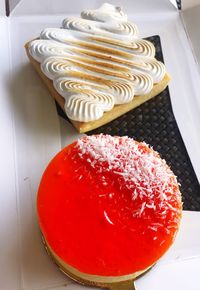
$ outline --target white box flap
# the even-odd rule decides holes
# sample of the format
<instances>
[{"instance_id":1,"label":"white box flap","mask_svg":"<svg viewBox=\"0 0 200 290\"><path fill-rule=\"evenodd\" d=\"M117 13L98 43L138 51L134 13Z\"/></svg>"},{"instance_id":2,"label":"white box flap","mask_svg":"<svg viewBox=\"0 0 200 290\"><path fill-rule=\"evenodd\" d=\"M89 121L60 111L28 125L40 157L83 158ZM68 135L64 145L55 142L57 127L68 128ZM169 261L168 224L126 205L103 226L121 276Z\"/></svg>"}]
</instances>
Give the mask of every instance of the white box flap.
<instances>
[{"instance_id":1,"label":"white box flap","mask_svg":"<svg viewBox=\"0 0 200 290\"><path fill-rule=\"evenodd\" d=\"M13 120L13 102L10 93L11 86L10 77L10 66L9 43L8 34L9 36L8 17L0 17L0 38L3 45L0 45L1 65L0 90L0 134L1 138L0 147L0 170L1 174L0 181L0 243L0 289L14 289L20 285L20 277L19 258L18 254L19 250L19 245L17 207L16 169L15 142L15 130Z\"/></svg>"},{"instance_id":2,"label":"white box flap","mask_svg":"<svg viewBox=\"0 0 200 290\"><path fill-rule=\"evenodd\" d=\"M197 1L190 1L192 2L196 2L192 4L197 6L187 5L185 6L183 11L182 12L182 17L186 32L189 38L192 50L193 50L194 56L198 64L200 70L200 39L199 35L200 19L200 0L195 0Z\"/></svg>"},{"instance_id":3,"label":"white box flap","mask_svg":"<svg viewBox=\"0 0 200 290\"><path fill-rule=\"evenodd\" d=\"M178 2L181 9L181 13L183 24L184 25L187 36L188 36L192 51L193 51L194 57L200 69L200 40L199 35L200 19L199 14L200 16L200 0L179 0L181 1L175 0L170 0L171 3L176 7L178 6Z\"/></svg>"},{"instance_id":4,"label":"white box flap","mask_svg":"<svg viewBox=\"0 0 200 290\"><path fill-rule=\"evenodd\" d=\"M9 8L10 12L13 11L13 10L17 5L20 1L21 0L10 0L8 1L9 3Z\"/></svg>"},{"instance_id":5,"label":"white box flap","mask_svg":"<svg viewBox=\"0 0 200 290\"><path fill-rule=\"evenodd\" d=\"M5 5L5 1L4 0L0 0L0 16L5 16L6 12Z\"/></svg>"},{"instance_id":6,"label":"white box flap","mask_svg":"<svg viewBox=\"0 0 200 290\"><path fill-rule=\"evenodd\" d=\"M102 0L92 0L94 1L86 0L82 1L76 0L72 1L58 0L57 1L51 0L42 0L44 1L37 0L33 1L27 0L21 0L19 4L15 8L12 12L12 15L33 15L38 14L36 15L47 14L64 14L69 13L73 14L80 13L83 9L88 8L92 9L99 7L102 3L107 2L116 5L121 6L127 11L133 10L136 13L143 13L147 12L149 13L154 12L173 11L174 9L169 0L155 0L151 1L147 0L137 1L123 0L108 0L110 1ZM14 0L9 0L12 2Z\"/></svg>"},{"instance_id":7,"label":"white box flap","mask_svg":"<svg viewBox=\"0 0 200 290\"><path fill-rule=\"evenodd\" d=\"M196 6L200 4L200 0L181 0L181 4L182 8L183 11L188 9L189 8L195 7Z\"/></svg>"}]
</instances>

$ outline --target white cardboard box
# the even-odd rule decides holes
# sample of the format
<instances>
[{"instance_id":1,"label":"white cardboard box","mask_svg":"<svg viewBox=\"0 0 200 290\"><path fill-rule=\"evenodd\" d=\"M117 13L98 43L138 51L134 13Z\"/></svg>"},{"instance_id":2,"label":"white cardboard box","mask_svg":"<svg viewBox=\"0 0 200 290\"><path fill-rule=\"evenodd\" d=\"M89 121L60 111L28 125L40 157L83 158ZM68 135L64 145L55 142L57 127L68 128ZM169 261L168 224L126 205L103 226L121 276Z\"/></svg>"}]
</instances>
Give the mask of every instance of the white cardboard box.
<instances>
[{"instance_id":1,"label":"white cardboard box","mask_svg":"<svg viewBox=\"0 0 200 290\"><path fill-rule=\"evenodd\" d=\"M5 16L5 1L1 0L0 3L0 16Z\"/></svg>"},{"instance_id":2,"label":"white cardboard box","mask_svg":"<svg viewBox=\"0 0 200 290\"><path fill-rule=\"evenodd\" d=\"M54 102L39 78L29 63L23 48L25 42L37 36L43 28L50 26L59 27L63 18L68 14L78 14L85 7L91 8L100 6L103 1L61 1L22 0L11 13L9 18L5 16L4 5L0 1L0 38L2 42L0 49L2 75L0 81L0 128L1 138L0 162L1 166L0 195L0 289L5 290L19 290L66 289L84 289L61 274L48 257L42 245L35 212L35 201L37 189L42 172L54 154L67 144L79 136L71 126L58 118ZM198 54L199 42L195 28L197 20L194 16L194 8L190 8L180 14L168 0L153 0L127 1L109 1L118 5L122 3L125 10L129 12L129 19L137 23L143 36L159 34L161 38L165 63L172 77L170 85L170 93L175 116L184 141L199 180L200 180L200 134L199 130L200 118L200 101L199 97L200 81L198 62L200 59ZM153 270L137 281L138 289L186 289L199 290L197 271L200 266L200 213L190 212L185 212L180 233L174 245Z\"/></svg>"}]
</instances>

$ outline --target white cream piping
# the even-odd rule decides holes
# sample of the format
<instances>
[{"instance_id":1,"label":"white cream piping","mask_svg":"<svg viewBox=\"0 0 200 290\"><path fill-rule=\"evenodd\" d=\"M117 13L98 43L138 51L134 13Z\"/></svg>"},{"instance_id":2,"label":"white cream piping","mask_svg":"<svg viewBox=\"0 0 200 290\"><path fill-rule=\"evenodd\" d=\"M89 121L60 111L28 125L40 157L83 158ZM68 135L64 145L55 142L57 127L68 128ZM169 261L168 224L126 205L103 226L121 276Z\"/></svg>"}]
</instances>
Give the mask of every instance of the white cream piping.
<instances>
[{"instance_id":1,"label":"white cream piping","mask_svg":"<svg viewBox=\"0 0 200 290\"><path fill-rule=\"evenodd\" d=\"M64 19L62 28L47 28L42 31L39 39L30 42L29 47L29 51L32 57L37 61L41 63L41 68L44 74L49 78L53 80L54 87L65 100L65 108L67 116L74 120L86 122L96 120L102 117L104 112L112 109L115 104L121 104L129 102L133 99L134 95L141 95L149 93L152 89L154 83L160 82L163 78L166 72L164 64L155 59L155 49L153 44L148 41L138 38L138 30L136 25L129 23L121 8L106 3L96 10L86 10L81 13L81 18L71 17Z\"/></svg>"}]
</instances>

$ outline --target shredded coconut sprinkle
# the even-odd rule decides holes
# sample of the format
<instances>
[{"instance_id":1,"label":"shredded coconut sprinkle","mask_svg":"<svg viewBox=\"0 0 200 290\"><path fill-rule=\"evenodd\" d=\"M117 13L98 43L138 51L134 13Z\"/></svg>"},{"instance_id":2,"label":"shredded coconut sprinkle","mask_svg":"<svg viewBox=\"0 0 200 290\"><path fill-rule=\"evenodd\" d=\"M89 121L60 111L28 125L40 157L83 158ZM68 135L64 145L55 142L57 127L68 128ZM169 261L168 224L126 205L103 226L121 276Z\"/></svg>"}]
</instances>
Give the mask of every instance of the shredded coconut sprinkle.
<instances>
[{"instance_id":1,"label":"shredded coconut sprinkle","mask_svg":"<svg viewBox=\"0 0 200 290\"><path fill-rule=\"evenodd\" d=\"M114 224L110 219L107 214L105 210L104 213L104 215L106 219L108 222L109 223L112 225L114 225Z\"/></svg>"},{"instance_id":2,"label":"shredded coconut sprinkle","mask_svg":"<svg viewBox=\"0 0 200 290\"><path fill-rule=\"evenodd\" d=\"M81 138L77 141L76 148L78 147L79 157L84 160L102 176L102 185L106 186L105 174L110 172L116 176L116 182L118 181L120 188L128 190L131 194L132 203L133 202L137 203L137 210L133 211L132 216L136 218L148 216L148 211L152 211L155 212L159 222L165 219L168 213L174 212L175 215L174 220L180 218L181 204L181 196L176 177L166 163L166 161L160 158L159 154L151 148L144 142L140 143L128 137L112 137L114 136L100 134ZM155 231L164 224L162 222L152 225L151 229ZM109 219L105 213L105 216L110 223L112 223ZM110 198L112 197L110 193Z\"/></svg>"}]
</instances>

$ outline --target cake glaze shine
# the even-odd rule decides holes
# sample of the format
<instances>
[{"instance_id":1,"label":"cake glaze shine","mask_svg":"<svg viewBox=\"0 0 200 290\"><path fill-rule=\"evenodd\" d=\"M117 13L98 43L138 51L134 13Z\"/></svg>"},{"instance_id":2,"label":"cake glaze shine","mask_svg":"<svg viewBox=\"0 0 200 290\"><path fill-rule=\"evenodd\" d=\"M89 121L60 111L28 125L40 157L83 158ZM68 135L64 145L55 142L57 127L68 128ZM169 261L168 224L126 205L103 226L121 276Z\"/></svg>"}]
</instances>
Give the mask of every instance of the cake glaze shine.
<instances>
[{"instance_id":1,"label":"cake glaze shine","mask_svg":"<svg viewBox=\"0 0 200 290\"><path fill-rule=\"evenodd\" d=\"M84 274L105 277L122 277L148 269L166 252L173 242L179 227L182 209L181 195L176 177L163 159L151 148L144 142L140 143L128 137L114 137L107 135L85 136L64 149L51 161L44 174L38 192L37 206L40 225L44 237L56 255L67 265Z\"/></svg>"}]
</instances>

